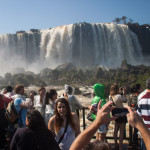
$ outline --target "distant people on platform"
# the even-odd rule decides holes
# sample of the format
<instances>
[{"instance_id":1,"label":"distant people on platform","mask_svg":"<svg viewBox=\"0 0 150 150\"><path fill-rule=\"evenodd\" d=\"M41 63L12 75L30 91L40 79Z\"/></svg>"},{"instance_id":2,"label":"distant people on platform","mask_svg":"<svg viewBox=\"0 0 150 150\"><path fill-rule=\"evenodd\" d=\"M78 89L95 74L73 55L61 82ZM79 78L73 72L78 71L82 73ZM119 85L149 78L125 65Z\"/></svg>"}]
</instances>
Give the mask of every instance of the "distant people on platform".
<instances>
[{"instance_id":1,"label":"distant people on platform","mask_svg":"<svg viewBox=\"0 0 150 150\"><path fill-rule=\"evenodd\" d=\"M40 112L36 110L32 110L32 111L27 113L26 121L27 129L26 127L22 128L19 128L15 133L11 142L10 146L10 150L50 150L50 149L54 150L58 150L60 149L55 139L52 134L47 128L44 121L43 117L42 117Z\"/></svg>"},{"instance_id":2,"label":"distant people on platform","mask_svg":"<svg viewBox=\"0 0 150 150\"><path fill-rule=\"evenodd\" d=\"M113 105L117 108L123 108L123 103L126 103L127 102L126 95L126 89L125 87L119 88L118 85L119 84L113 83L110 88L110 92L109 99L111 101L113 101ZM119 150L123 150L123 146L124 132L127 121L127 117L125 115L124 117L120 117L115 120L114 138L115 142L115 148L118 149L119 147ZM118 131L120 131L119 140L119 144L118 146L117 139Z\"/></svg>"},{"instance_id":3,"label":"distant people on platform","mask_svg":"<svg viewBox=\"0 0 150 150\"><path fill-rule=\"evenodd\" d=\"M76 112L76 109L87 108L87 107L82 106L81 102L80 102L76 96L74 96L75 88L73 86L65 84L65 94L67 94L70 107L71 107L71 112Z\"/></svg>"},{"instance_id":4,"label":"distant people on platform","mask_svg":"<svg viewBox=\"0 0 150 150\"><path fill-rule=\"evenodd\" d=\"M101 99L101 106L102 108L105 103L106 103L105 96L105 86L101 84L96 83L93 87L93 88L95 95L93 99L90 107L90 111L93 119L94 120L96 119L97 111L97 107ZM102 125L101 125L97 131L96 135L96 139L101 141L105 141L106 139L106 134L108 130L108 124L104 124Z\"/></svg>"},{"instance_id":5,"label":"distant people on platform","mask_svg":"<svg viewBox=\"0 0 150 150\"><path fill-rule=\"evenodd\" d=\"M128 100L128 105L133 109L135 110L133 111L137 111L138 103L138 96L142 91L142 89L141 84L135 84L131 89L131 93ZM138 132L137 128L131 128L131 125L129 128L130 132L128 133L132 133L133 131L133 144L135 148L139 147L138 136ZM131 138L131 135L130 136Z\"/></svg>"},{"instance_id":6,"label":"distant people on platform","mask_svg":"<svg viewBox=\"0 0 150 150\"><path fill-rule=\"evenodd\" d=\"M44 119L45 117L45 103L46 93L46 89L43 87L42 86L39 90L39 95L34 96L34 108L38 110L41 114L43 117Z\"/></svg>"},{"instance_id":7,"label":"distant people on platform","mask_svg":"<svg viewBox=\"0 0 150 150\"><path fill-rule=\"evenodd\" d=\"M144 90L140 95L139 93L138 100L138 106L137 113L142 117L144 122L147 126L149 129L150 131L150 79L149 77L146 81L146 88L148 89ZM142 135L141 140L141 148L142 150L146 150L145 144L143 140L144 139ZM150 141L150 138L149 139Z\"/></svg>"},{"instance_id":8,"label":"distant people on platform","mask_svg":"<svg viewBox=\"0 0 150 150\"><path fill-rule=\"evenodd\" d=\"M49 119L48 128L53 134L56 139L57 143L58 142L60 149L65 150L69 150L70 147L72 143L75 139L75 137L77 137L80 132L80 125L79 120L76 114L72 112L71 113L70 107L68 101L64 98L59 98L56 103L55 111L55 115Z\"/></svg>"},{"instance_id":9,"label":"distant people on platform","mask_svg":"<svg viewBox=\"0 0 150 150\"><path fill-rule=\"evenodd\" d=\"M13 96L14 100L14 103L17 113L21 115L20 116L18 123L19 127L25 127L26 125L26 121L25 123L26 119L27 109L29 109L32 105L33 103L31 99L28 99L26 102L26 99L24 97L24 86L20 84L19 84L17 85L16 85L15 89L15 93L17 93Z\"/></svg>"},{"instance_id":10,"label":"distant people on platform","mask_svg":"<svg viewBox=\"0 0 150 150\"><path fill-rule=\"evenodd\" d=\"M46 104L45 111L45 121L47 127L48 125L49 120L54 114L54 113L57 97L57 91L54 89L50 89L50 91L46 93L45 106Z\"/></svg>"}]
</instances>

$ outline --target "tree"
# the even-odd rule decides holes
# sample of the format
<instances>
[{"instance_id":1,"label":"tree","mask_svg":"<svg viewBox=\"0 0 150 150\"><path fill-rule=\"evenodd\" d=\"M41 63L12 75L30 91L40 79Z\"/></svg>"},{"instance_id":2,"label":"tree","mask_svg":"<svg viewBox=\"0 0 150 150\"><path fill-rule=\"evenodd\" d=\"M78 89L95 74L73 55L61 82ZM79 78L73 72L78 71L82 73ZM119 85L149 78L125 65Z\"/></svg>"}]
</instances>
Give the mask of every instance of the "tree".
<instances>
[{"instance_id":1,"label":"tree","mask_svg":"<svg viewBox=\"0 0 150 150\"><path fill-rule=\"evenodd\" d=\"M118 24L120 23L121 19L120 18L116 18L112 21Z\"/></svg>"},{"instance_id":2,"label":"tree","mask_svg":"<svg viewBox=\"0 0 150 150\"><path fill-rule=\"evenodd\" d=\"M7 82L9 82L12 78L12 77L11 73L6 73L4 76Z\"/></svg>"},{"instance_id":3,"label":"tree","mask_svg":"<svg viewBox=\"0 0 150 150\"><path fill-rule=\"evenodd\" d=\"M127 16L126 18L126 16L122 16L121 20L122 20L125 25L126 23Z\"/></svg>"},{"instance_id":4,"label":"tree","mask_svg":"<svg viewBox=\"0 0 150 150\"><path fill-rule=\"evenodd\" d=\"M130 18L128 23L131 24L132 24L133 20L131 19Z\"/></svg>"}]
</instances>

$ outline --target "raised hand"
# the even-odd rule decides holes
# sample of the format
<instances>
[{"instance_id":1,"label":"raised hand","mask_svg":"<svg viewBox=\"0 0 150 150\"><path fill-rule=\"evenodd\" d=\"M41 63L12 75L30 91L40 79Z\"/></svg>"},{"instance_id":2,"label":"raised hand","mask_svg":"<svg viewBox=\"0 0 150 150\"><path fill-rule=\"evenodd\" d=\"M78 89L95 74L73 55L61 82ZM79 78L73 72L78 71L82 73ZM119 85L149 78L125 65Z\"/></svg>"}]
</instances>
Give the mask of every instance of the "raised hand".
<instances>
[{"instance_id":1,"label":"raised hand","mask_svg":"<svg viewBox=\"0 0 150 150\"><path fill-rule=\"evenodd\" d=\"M129 113L128 112L127 117L129 124L133 127L139 128L137 127L142 124L143 124L143 122L142 118L138 115L136 111L134 111L131 107L127 106L125 107L128 109Z\"/></svg>"},{"instance_id":2,"label":"raised hand","mask_svg":"<svg viewBox=\"0 0 150 150\"><path fill-rule=\"evenodd\" d=\"M103 106L101 109L101 99L98 105L97 112L97 116L95 121L97 121L97 123L102 124L100 125L105 124L106 124L113 120L114 120L118 117L111 117L109 116L110 112L115 108L112 106L113 102L111 101L109 101L104 105Z\"/></svg>"}]
</instances>

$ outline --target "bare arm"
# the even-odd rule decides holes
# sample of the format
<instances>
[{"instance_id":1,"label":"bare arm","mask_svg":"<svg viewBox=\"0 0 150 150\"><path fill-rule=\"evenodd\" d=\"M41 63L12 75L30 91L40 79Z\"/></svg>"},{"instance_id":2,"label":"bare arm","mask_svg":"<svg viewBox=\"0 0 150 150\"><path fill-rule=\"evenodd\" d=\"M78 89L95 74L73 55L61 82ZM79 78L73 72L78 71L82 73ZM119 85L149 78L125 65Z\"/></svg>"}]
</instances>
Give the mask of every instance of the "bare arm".
<instances>
[{"instance_id":1,"label":"bare arm","mask_svg":"<svg viewBox=\"0 0 150 150\"><path fill-rule=\"evenodd\" d=\"M109 114L113 108L112 107L109 109L108 109L113 102L110 101L108 102L100 109L101 101L98 106L98 110L96 120L81 133L80 133L71 146L70 150L78 150L84 148L86 144L87 145L88 144L95 133L100 126L100 125L105 124L106 124L115 118L113 117L108 117Z\"/></svg>"},{"instance_id":2,"label":"bare arm","mask_svg":"<svg viewBox=\"0 0 150 150\"><path fill-rule=\"evenodd\" d=\"M80 128L80 122L77 115L74 113L72 113L74 124L75 122L75 133L76 137L81 133Z\"/></svg>"},{"instance_id":3,"label":"bare arm","mask_svg":"<svg viewBox=\"0 0 150 150\"><path fill-rule=\"evenodd\" d=\"M127 106L126 108L128 109L129 113L127 114L127 118L129 123L132 127L136 127L140 132L143 139L145 143L147 150L150 150L150 141L149 143L150 136L150 132L148 128L144 123L142 119L137 113L138 112L133 111L131 107Z\"/></svg>"},{"instance_id":4,"label":"bare arm","mask_svg":"<svg viewBox=\"0 0 150 150\"><path fill-rule=\"evenodd\" d=\"M48 123L48 128L52 133L55 138L55 135L54 125L55 121L55 116L51 117Z\"/></svg>"},{"instance_id":5,"label":"bare arm","mask_svg":"<svg viewBox=\"0 0 150 150\"><path fill-rule=\"evenodd\" d=\"M21 106L21 108L30 108L32 105L33 104L31 99L29 98L27 98L26 101L22 101Z\"/></svg>"}]
</instances>

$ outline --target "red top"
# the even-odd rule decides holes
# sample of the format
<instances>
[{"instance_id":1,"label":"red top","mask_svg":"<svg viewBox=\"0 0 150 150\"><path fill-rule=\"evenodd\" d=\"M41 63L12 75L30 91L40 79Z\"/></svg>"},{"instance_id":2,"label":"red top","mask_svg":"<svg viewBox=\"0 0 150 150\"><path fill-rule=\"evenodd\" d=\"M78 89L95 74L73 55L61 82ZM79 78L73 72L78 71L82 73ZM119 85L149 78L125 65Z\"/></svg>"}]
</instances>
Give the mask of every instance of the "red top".
<instances>
[{"instance_id":1,"label":"red top","mask_svg":"<svg viewBox=\"0 0 150 150\"><path fill-rule=\"evenodd\" d=\"M6 103L7 104L14 99L10 98L9 98L3 95L0 95L0 109L4 108L4 104Z\"/></svg>"}]
</instances>

